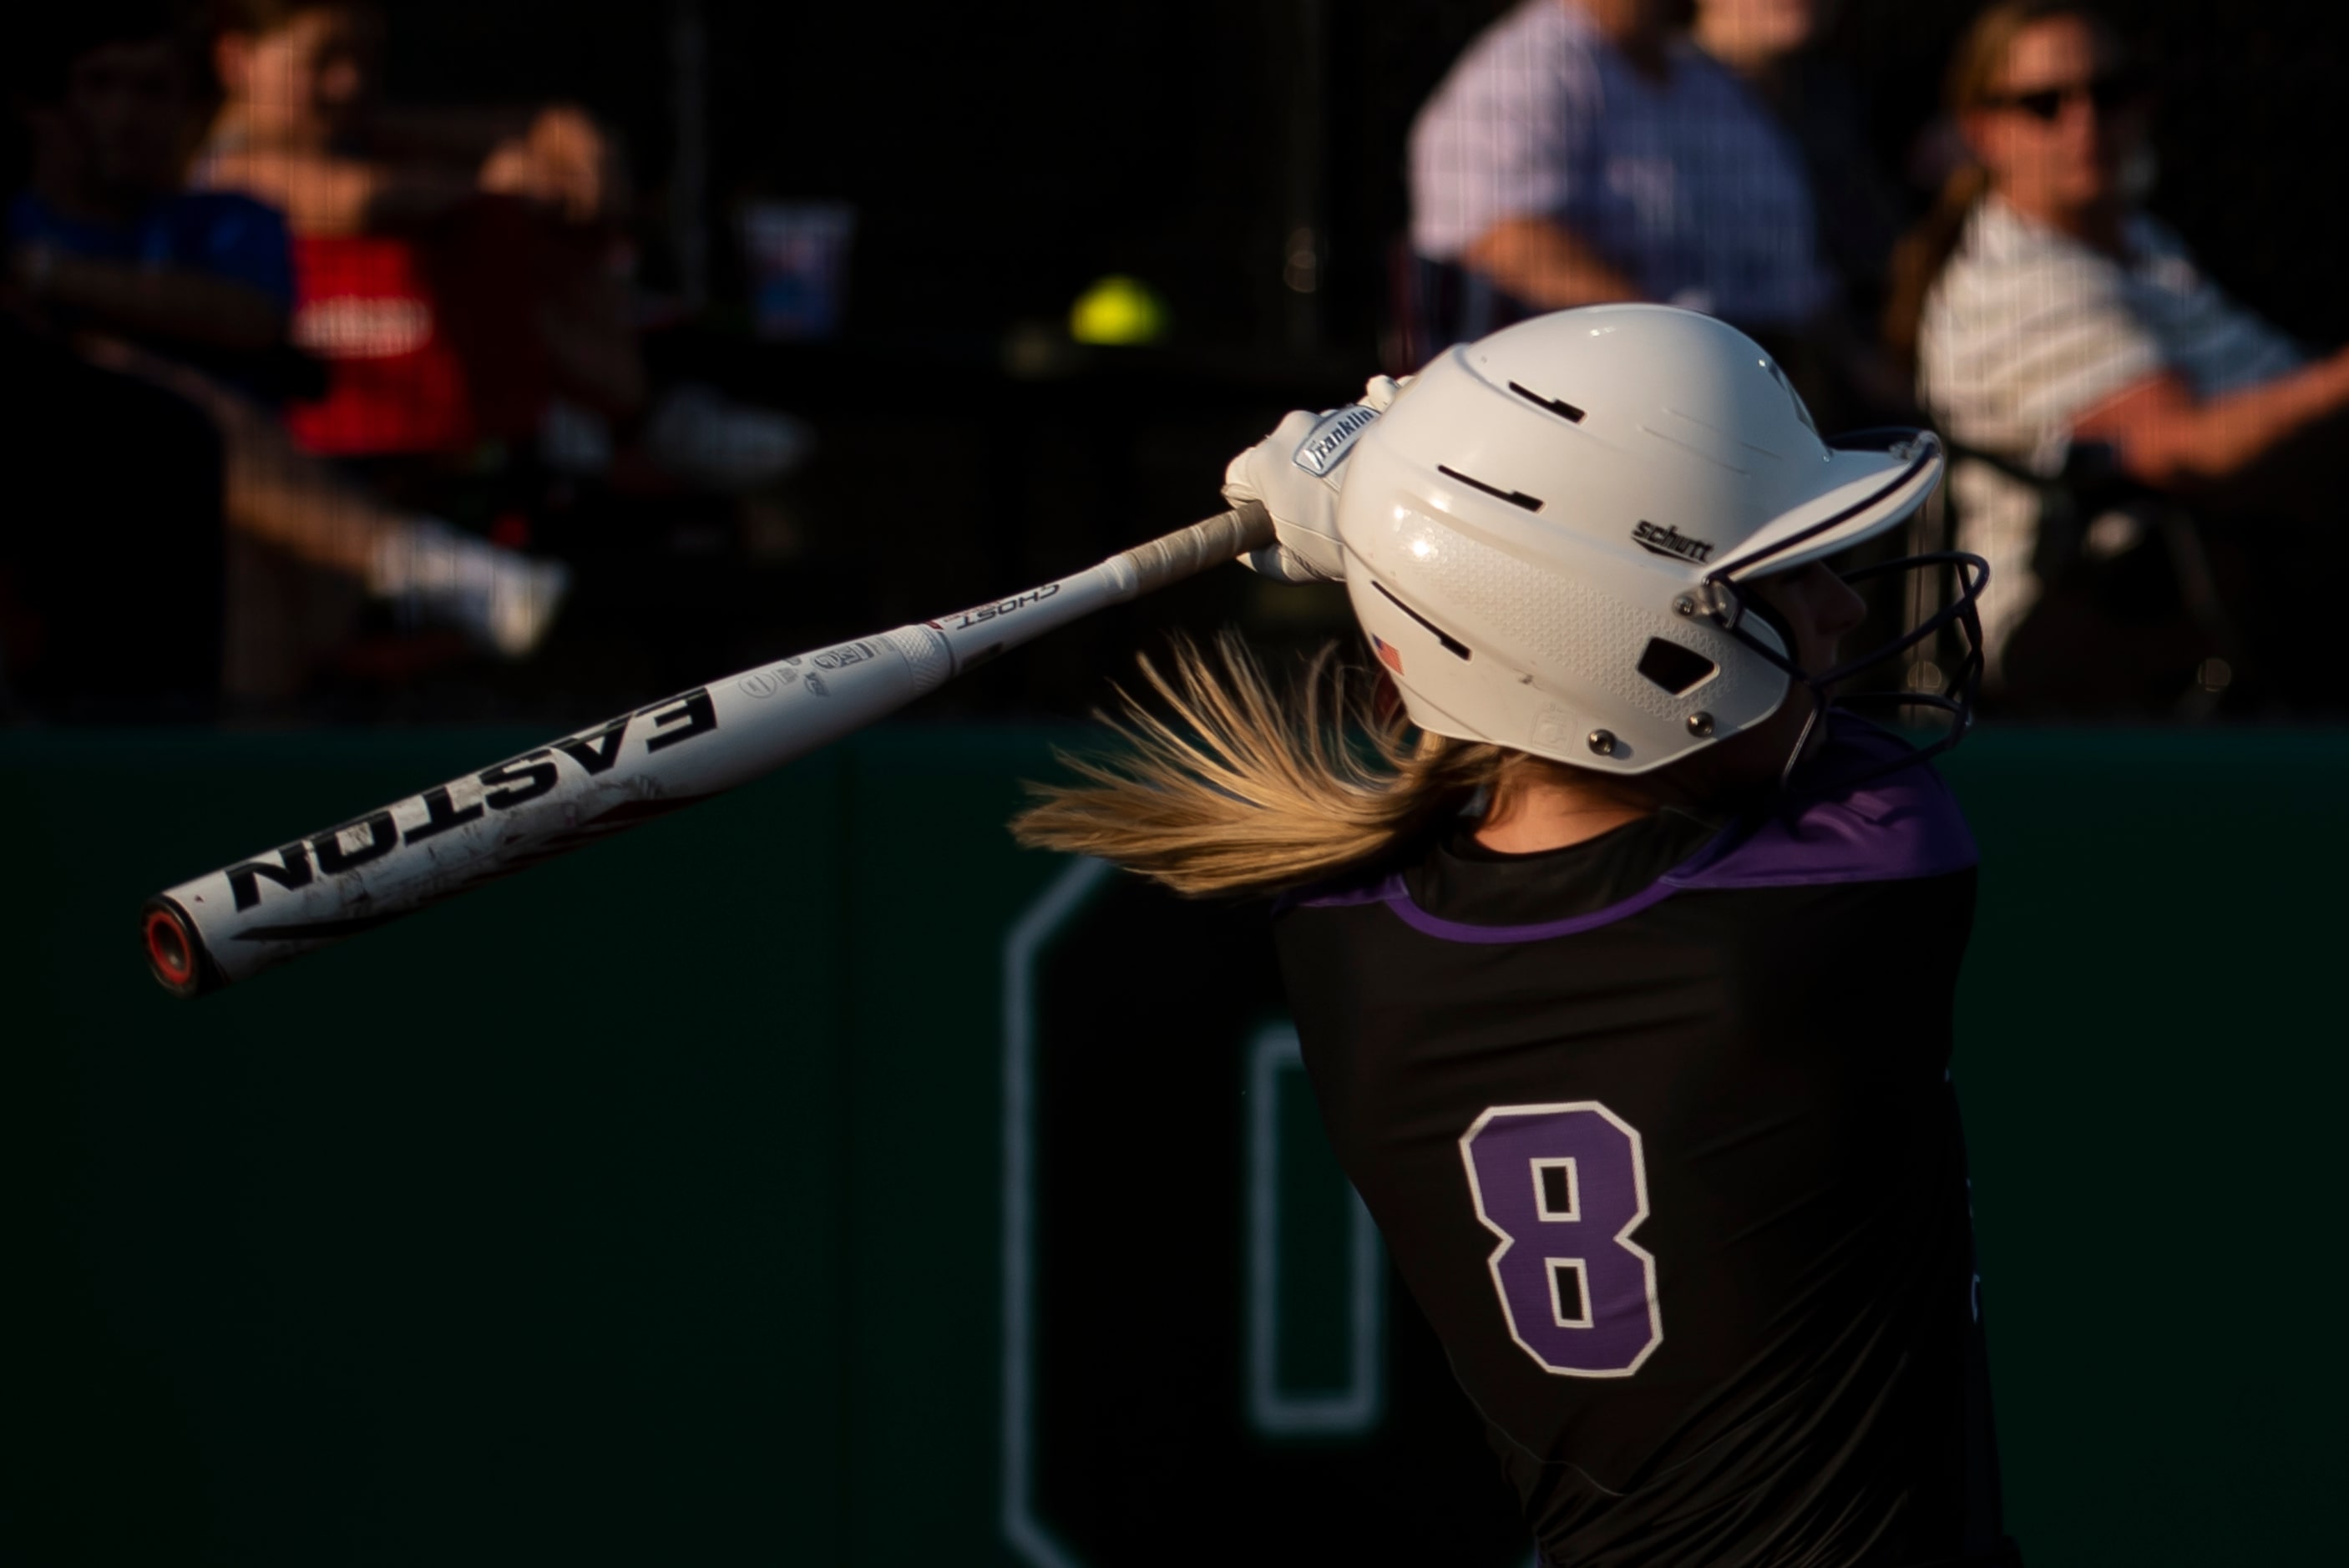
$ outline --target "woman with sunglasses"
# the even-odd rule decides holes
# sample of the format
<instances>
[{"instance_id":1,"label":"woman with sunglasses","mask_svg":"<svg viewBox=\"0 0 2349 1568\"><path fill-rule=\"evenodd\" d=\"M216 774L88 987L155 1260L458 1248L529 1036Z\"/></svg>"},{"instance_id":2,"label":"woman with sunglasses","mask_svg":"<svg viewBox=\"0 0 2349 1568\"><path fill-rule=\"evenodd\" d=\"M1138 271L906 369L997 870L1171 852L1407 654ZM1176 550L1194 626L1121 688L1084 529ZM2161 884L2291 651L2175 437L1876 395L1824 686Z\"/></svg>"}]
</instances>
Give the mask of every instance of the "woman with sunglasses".
<instances>
[{"instance_id":1,"label":"woman with sunglasses","mask_svg":"<svg viewBox=\"0 0 2349 1568\"><path fill-rule=\"evenodd\" d=\"M2295 438L2349 407L2349 354L2312 361L2286 335L2233 302L2199 272L2181 239L2137 205L2150 178L2148 96L2107 22L2076 0L2009 0L1981 14L1960 44L1949 72L1947 99L1970 157L1951 177L1937 207L1902 245L1886 328L1895 349L1915 356L1920 397L1953 442L2045 478L2063 473L2073 446L2102 443L2125 480L2205 508L2279 501L2280 460ZM1982 610L1992 683L2079 694L2087 641L2117 629L2096 620L2062 659L2066 633L2044 629L2077 614L2054 606L2020 644L2016 634L2045 599L2054 557L2039 536L2039 498L2025 480L1978 459L1952 465L1961 547L1991 562L1992 584ZM2090 555L2125 553L2134 542L2127 520L2117 515L2077 544Z\"/></svg>"}]
</instances>

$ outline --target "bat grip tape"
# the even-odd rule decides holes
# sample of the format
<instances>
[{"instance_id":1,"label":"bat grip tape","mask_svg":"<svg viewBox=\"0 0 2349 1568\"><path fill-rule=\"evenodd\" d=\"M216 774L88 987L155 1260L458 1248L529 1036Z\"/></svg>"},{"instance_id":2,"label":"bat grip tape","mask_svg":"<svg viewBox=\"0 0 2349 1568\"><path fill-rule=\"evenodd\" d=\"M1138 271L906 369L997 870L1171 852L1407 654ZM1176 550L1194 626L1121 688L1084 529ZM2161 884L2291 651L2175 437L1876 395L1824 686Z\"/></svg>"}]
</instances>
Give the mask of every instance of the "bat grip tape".
<instances>
[{"instance_id":1,"label":"bat grip tape","mask_svg":"<svg viewBox=\"0 0 2349 1568\"><path fill-rule=\"evenodd\" d=\"M1237 508L1144 543L1127 552L1137 577L1136 593L1147 593L1276 542L1272 520L1258 502L1249 501Z\"/></svg>"}]
</instances>

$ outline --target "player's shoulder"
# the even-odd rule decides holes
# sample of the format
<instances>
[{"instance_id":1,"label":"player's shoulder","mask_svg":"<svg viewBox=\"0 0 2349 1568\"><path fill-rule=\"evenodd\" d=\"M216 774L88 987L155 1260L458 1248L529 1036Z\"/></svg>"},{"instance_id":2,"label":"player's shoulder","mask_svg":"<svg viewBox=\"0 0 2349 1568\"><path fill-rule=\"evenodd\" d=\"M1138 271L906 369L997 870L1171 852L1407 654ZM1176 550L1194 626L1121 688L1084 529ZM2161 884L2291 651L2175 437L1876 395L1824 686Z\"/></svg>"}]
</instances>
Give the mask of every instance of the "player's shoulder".
<instances>
[{"instance_id":1,"label":"player's shoulder","mask_svg":"<svg viewBox=\"0 0 2349 1568\"><path fill-rule=\"evenodd\" d=\"M1422 843L1282 893L1274 906L1276 925L1286 930L1306 927L1338 934L1389 930L1388 914L1423 934L1475 944L1510 943L1575 934L1616 923L1682 892L1794 888L1921 880L1963 872L1976 864L1976 846L1959 804L1939 774L1902 738L1854 716L1833 714L1825 740L1796 778L1795 789L1710 833L1699 848L1651 882L1625 888L1600 907L1528 923L1483 925L1450 919L1418 907L1410 884L1410 867L1433 846Z\"/></svg>"},{"instance_id":2,"label":"player's shoulder","mask_svg":"<svg viewBox=\"0 0 2349 1568\"><path fill-rule=\"evenodd\" d=\"M1975 866L1979 854L1962 810L1940 775L1900 738L1853 716L1835 714L1826 741L1797 777L1797 791L1713 841L1699 856L1665 877L1677 890L1724 890L1906 881L1951 874Z\"/></svg>"},{"instance_id":3,"label":"player's shoulder","mask_svg":"<svg viewBox=\"0 0 2349 1568\"><path fill-rule=\"evenodd\" d=\"M1445 89L1452 93L1520 93L1565 77L1577 83L1590 75L1595 31L1578 10L1549 0L1525 0L1478 34L1454 65Z\"/></svg>"},{"instance_id":4,"label":"player's shoulder","mask_svg":"<svg viewBox=\"0 0 2349 1568\"><path fill-rule=\"evenodd\" d=\"M1475 53L1587 51L1597 31L1578 7L1557 5L1554 0L1522 0L1495 18L1477 36L1470 50Z\"/></svg>"},{"instance_id":5,"label":"player's shoulder","mask_svg":"<svg viewBox=\"0 0 2349 1568\"><path fill-rule=\"evenodd\" d=\"M278 209L239 191L202 188L177 191L162 200L159 213L175 227L211 236L227 231L281 236L288 232L287 221Z\"/></svg>"},{"instance_id":6,"label":"player's shoulder","mask_svg":"<svg viewBox=\"0 0 2349 1568\"><path fill-rule=\"evenodd\" d=\"M1690 35L1682 34L1667 46L1672 76L1667 90L1687 106L1699 107L1711 115L1727 114L1752 120L1757 132L1777 136L1782 124L1763 107L1752 86Z\"/></svg>"},{"instance_id":7,"label":"player's shoulder","mask_svg":"<svg viewBox=\"0 0 2349 1568\"><path fill-rule=\"evenodd\" d=\"M1928 306L1967 320L1984 331L2001 324L2034 333L2062 324L2050 306L2072 306L2126 291L2127 269L2104 253L2014 211L2005 202L1990 198L1977 204L1937 281Z\"/></svg>"}]
</instances>

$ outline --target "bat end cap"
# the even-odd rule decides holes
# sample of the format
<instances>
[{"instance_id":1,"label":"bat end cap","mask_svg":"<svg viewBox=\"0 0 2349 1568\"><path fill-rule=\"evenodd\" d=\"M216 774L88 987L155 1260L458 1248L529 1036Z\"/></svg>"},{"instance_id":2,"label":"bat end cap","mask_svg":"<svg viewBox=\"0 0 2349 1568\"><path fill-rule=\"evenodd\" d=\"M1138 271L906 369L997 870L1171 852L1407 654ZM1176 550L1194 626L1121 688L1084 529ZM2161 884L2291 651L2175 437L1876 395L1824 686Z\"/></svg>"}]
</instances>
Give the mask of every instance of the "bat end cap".
<instances>
[{"instance_id":1,"label":"bat end cap","mask_svg":"<svg viewBox=\"0 0 2349 1568\"><path fill-rule=\"evenodd\" d=\"M141 912L141 943L151 975L165 989L181 997L192 997L217 988L222 981L196 927L177 903L164 896L150 900Z\"/></svg>"}]
</instances>

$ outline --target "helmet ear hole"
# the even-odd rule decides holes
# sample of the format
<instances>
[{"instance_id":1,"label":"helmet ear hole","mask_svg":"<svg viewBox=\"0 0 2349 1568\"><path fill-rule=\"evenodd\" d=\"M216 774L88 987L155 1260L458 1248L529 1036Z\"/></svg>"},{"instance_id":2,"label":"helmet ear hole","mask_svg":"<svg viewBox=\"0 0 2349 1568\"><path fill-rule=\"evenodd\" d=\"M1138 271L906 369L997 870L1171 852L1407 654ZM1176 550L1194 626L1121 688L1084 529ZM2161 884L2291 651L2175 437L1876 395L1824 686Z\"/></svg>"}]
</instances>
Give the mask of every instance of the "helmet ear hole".
<instances>
[{"instance_id":1,"label":"helmet ear hole","mask_svg":"<svg viewBox=\"0 0 2349 1568\"><path fill-rule=\"evenodd\" d=\"M1711 677L1719 667L1713 660L1681 645L1661 637L1651 637L1636 666L1639 674L1674 696L1682 696Z\"/></svg>"}]
</instances>

